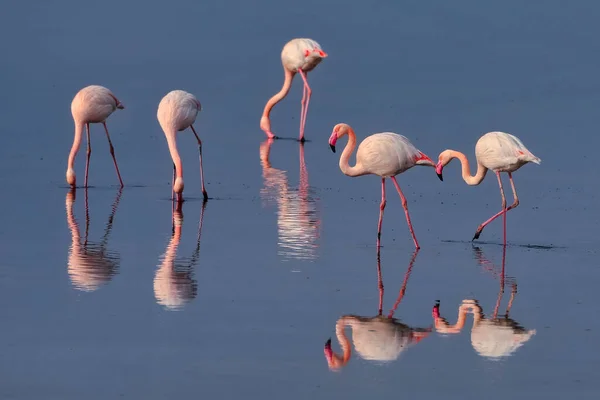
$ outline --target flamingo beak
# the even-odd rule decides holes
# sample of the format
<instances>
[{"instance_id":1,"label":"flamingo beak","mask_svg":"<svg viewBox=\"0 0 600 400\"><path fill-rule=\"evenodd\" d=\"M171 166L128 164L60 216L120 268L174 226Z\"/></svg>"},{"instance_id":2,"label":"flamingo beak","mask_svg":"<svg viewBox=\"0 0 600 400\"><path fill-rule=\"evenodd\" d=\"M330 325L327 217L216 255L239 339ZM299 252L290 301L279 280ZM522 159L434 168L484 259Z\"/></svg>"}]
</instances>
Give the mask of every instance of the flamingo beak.
<instances>
[{"instance_id":1,"label":"flamingo beak","mask_svg":"<svg viewBox=\"0 0 600 400\"><path fill-rule=\"evenodd\" d=\"M337 136L337 132L334 131L330 137L329 142L330 147L333 153L335 153L336 152L335 145L338 138Z\"/></svg>"},{"instance_id":2,"label":"flamingo beak","mask_svg":"<svg viewBox=\"0 0 600 400\"><path fill-rule=\"evenodd\" d=\"M328 363L332 363L331 362L333 358L333 352L331 348L331 338L329 338L326 343L324 347L324 353Z\"/></svg>"},{"instance_id":3,"label":"flamingo beak","mask_svg":"<svg viewBox=\"0 0 600 400\"><path fill-rule=\"evenodd\" d=\"M443 166L440 161L438 163L435 168L436 172L437 175L440 180L443 181L443 173L442 175L443 170Z\"/></svg>"}]
</instances>

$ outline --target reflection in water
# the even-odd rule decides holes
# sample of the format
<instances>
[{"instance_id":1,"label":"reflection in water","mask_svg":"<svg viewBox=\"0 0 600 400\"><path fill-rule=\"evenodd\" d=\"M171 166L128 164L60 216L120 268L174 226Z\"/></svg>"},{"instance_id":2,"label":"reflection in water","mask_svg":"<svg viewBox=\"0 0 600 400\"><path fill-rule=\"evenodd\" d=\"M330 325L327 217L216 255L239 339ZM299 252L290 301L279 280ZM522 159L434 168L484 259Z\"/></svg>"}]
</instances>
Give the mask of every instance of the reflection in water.
<instances>
[{"instance_id":1,"label":"reflection in water","mask_svg":"<svg viewBox=\"0 0 600 400\"><path fill-rule=\"evenodd\" d=\"M161 262L156 272L154 280L154 291L157 302L170 310L178 310L197 296L197 282L194 278L194 268L198 262L199 257L201 234L206 201L203 201L199 221L196 245L195 249L191 257L177 261L176 266L176 259L178 247L181 239L181 232L183 220L183 215L180 205L173 213L173 225L171 238L164 253L160 258Z\"/></svg>"},{"instance_id":2,"label":"reflection in water","mask_svg":"<svg viewBox=\"0 0 600 400\"><path fill-rule=\"evenodd\" d=\"M400 291L397 299L387 316L382 316L383 298L384 290L383 286L379 253L377 259L379 291L379 306L378 315L374 317L364 317L353 315L346 315L339 318L336 324L336 335L343 352L341 356L332 351L330 338L326 343L324 351L330 370L338 370L343 367L349 362L351 355L351 344L344 330L347 325L352 329L352 341L359 356L366 360L385 362L393 361L397 359L403 350L427 337L431 328L411 328L392 316L403 299L406 290L406 286L419 250L416 250L413 254Z\"/></svg>"},{"instance_id":3,"label":"reflection in water","mask_svg":"<svg viewBox=\"0 0 600 400\"><path fill-rule=\"evenodd\" d=\"M76 197L75 189L71 189L66 196L66 211L67 221L72 237L72 242L69 250L68 261L68 271L72 284L76 289L89 292L94 291L101 285L111 280L114 275L118 273L120 260L118 253L108 250L107 245L108 239L111 232L114 218L122 193L122 187L118 190L101 242L92 242L88 240L90 220L88 202L88 189L84 188L85 215L86 221L84 238L82 243L78 224L73 213L73 207Z\"/></svg>"},{"instance_id":4,"label":"reflection in water","mask_svg":"<svg viewBox=\"0 0 600 400\"><path fill-rule=\"evenodd\" d=\"M260 156L263 172L264 186L261 190L261 196L266 204L276 201L278 208L277 214L279 255L285 259L314 260L318 257L317 251L320 226L321 222L318 213L315 199L309 194L310 190L308 179L308 174L304 158L304 143L300 143L300 183L298 188L289 188L286 172L272 167L269 161L269 155L273 139L269 139L260 144Z\"/></svg>"},{"instance_id":5,"label":"reflection in water","mask_svg":"<svg viewBox=\"0 0 600 400\"><path fill-rule=\"evenodd\" d=\"M505 268L506 244L503 249L501 273L498 273L493 265L484 255L480 248L474 247L475 257L480 265L500 279L500 289L493 313L489 319L485 317L482 309L477 300L468 299L464 300L459 308L457 322L453 325L449 325L447 321L439 315L439 302L433 307L433 316L436 330L441 333L448 333L455 334L460 332L464 326L468 312L473 315L473 326L471 330L471 342L474 349L480 356L492 359L498 359L512 355L515 351L535 335L536 330L526 330L514 320L508 317L517 291L517 284L515 279L507 278L512 288L505 314L498 318L498 313L504 292L505 280Z\"/></svg>"}]
</instances>

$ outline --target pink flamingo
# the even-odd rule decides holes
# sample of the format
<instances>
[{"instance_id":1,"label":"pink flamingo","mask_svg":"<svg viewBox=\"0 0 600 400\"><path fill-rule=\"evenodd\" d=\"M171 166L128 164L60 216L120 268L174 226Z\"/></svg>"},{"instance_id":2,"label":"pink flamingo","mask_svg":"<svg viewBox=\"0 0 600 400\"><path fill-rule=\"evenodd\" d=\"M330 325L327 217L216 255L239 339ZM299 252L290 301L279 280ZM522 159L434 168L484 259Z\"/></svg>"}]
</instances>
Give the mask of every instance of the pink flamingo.
<instances>
[{"instance_id":1,"label":"pink flamingo","mask_svg":"<svg viewBox=\"0 0 600 400\"><path fill-rule=\"evenodd\" d=\"M348 161L356 145L356 138L353 130L348 124L340 123L335 126L329 140L330 148L335 154L335 145L337 140L347 134L349 138L340 158L339 165L341 170L345 175L353 177L369 174L381 176L382 201L381 199L378 227L377 246L379 250L383 213L386 205L385 190L385 181L387 177L391 178L401 199L407 221L416 249L420 248L412 226L407 206L407 201L396 180L395 176L417 165L435 167L435 163L426 155L414 147L406 137L390 132L379 133L369 136L361 142L357 150L355 166L351 167Z\"/></svg>"},{"instance_id":2,"label":"pink flamingo","mask_svg":"<svg viewBox=\"0 0 600 400\"><path fill-rule=\"evenodd\" d=\"M66 175L66 180L71 187L76 187L76 175L74 169L74 161L81 144L81 140L84 126L85 125L87 129L87 157L85 175L84 187L88 188L88 179L89 165L91 153L90 132L90 123L102 123L106 133L110 148L110 152L113 159L116 170L121 187L124 187L115 156L113 147L106 124L106 119L117 109L124 109L124 105L119 101L109 89L98 85L91 85L80 90L75 96L71 105L71 110L75 125L75 130L74 141L68 159L68 165Z\"/></svg>"},{"instance_id":3,"label":"pink flamingo","mask_svg":"<svg viewBox=\"0 0 600 400\"><path fill-rule=\"evenodd\" d=\"M290 41L284 46L281 55L285 78L282 89L269 100L264 109L260 124L261 129L265 132L268 138L277 138L271 131L270 120L269 115L272 108L288 94L295 74L299 73L304 82L303 95L301 106L300 135L299 140L304 143L304 131L306 120L307 112L312 91L308 83L307 73L313 70L327 55L316 41L306 38L298 38Z\"/></svg>"},{"instance_id":4,"label":"pink flamingo","mask_svg":"<svg viewBox=\"0 0 600 400\"><path fill-rule=\"evenodd\" d=\"M458 158L461 164L463 180L469 185L478 185L483 181L488 169L496 172L502 200L502 210L478 226L472 241L478 239L484 227L503 214L504 226L504 243L506 243L506 212L520 205L512 176L513 172L530 162L540 165L541 159L532 154L516 136L502 132L490 132L483 135L477 142L475 148L477 167L476 175L471 176L468 158L462 153L448 149L440 153L438 162L436 166L436 172L441 180L443 180L442 170L453 158ZM509 176L514 198L513 204L507 208L500 172L506 172Z\"/></svg>"},{"instance_id":5,"label":"pink flamingo","mask_svg":"<svg viewBox=\"0 0 600 400\"><path fill-rule=\"evenodd\" d=\"M177 148L176 137L176 133L184 130L190 127L197 140L199 153L201 184L203 196L205 202L208 198L204 183L204 179L202 163L202 143L193 125L196 119L198 112L201 111L201 105L195 96L187 92L180 90L173 90L164 96L158 106L157 117L161 127L165 134L169 149L173 162L173 172L172 195L177 192L178 202L182 202L182 194L184 187L182 163Z\"/></svg>"}]
</instances>

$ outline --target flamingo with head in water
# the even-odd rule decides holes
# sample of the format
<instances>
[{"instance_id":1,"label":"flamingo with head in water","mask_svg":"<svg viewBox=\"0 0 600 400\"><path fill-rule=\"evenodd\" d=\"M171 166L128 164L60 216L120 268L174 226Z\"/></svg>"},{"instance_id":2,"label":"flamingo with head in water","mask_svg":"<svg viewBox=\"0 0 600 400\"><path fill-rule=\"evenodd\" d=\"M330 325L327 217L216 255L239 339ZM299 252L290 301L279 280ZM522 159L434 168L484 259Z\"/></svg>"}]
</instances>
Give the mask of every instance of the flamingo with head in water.
<instances>
[{"instance_id":1,"label":"flamingo with head in water","mask_svg":"<svg viewBox=\"0 0 600 400\"><path fill-rule=\"evenodd\" d=\"M91 153L90 132L90 123L102 123L104 127L108 141L110 150L121 187L123 187L123 182L119 170L115 156L114 148L106 125L106 119L117 109L124 109L124 105L120 102L110 90L102 86L96 85L91 85L80 90L75 96L71 105L71 110L75 125L74 141L68 159L68 163L66 177L68 184L75 188L76 184L76 175L74 169L75 158L80 147L84 126L86 127L87 139L87 157L85 173L84 187L88 188L88 179L89 165Z\"/></svg>"},{"instance_id":2,"label":"flamingo with head in water","mask_svg":"<svg viewBox=\"0 0 600 400\"><path fill-rule=\"evenodd\" d=\"M301 104L300 133L299 140L304 142L304 131L308 107L312 92L308 82L308 72L312 71L327 55L322 49L319 43L311 39L305 38L298 38L290 41L284 46L282 51L281 56L285 77L282 89L269 100L264 109L260 124L261 129L265 132L268 138L277 138L271 131L270 118L269 117L271 110L275 105L286 97L291 87L292 81L296 73L299 73L303 80L303 96Z\"/></svg>"},{"instance_id":3,"label":"flamingo with head in water","mask_svg":"<svg viewBox=\"0 0 600 400\"><path fill-rule=\"evenodd\" d=\"M192 94L181 90L173 90L163 97L158 107L157 116L159 123L165 134L171 157L173 161L173 176L172 191L178 195L178 203L182 202L182 194L184 187L182 162L177 147L176 134L190 127L197 140L199 152L201 185L203 196L205 202L208 198L204 183L204 179L202 161L202 143L193 125L196 119L198 112L201 111L201 105L197 98Z\"/></svg>"}]
</instances>

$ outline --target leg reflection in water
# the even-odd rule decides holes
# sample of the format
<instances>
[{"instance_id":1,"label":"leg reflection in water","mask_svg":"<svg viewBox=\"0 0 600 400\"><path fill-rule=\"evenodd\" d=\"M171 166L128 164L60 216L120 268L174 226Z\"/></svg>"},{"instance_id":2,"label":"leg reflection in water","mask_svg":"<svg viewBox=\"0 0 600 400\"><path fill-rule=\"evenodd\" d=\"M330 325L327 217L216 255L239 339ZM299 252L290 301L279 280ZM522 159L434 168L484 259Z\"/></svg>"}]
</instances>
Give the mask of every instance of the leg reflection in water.
<instances>
[{"instance_id":1,"label":"leg reflection in water","mask_svg":"<svg viewBox=\"0 0 600 400\"><path fill-rule=\"evenodd\" d=\"M169 310L178 310L197 296L197 282L194 278L194 268L197 264L199 259L201 235L204 215L207 202L203 201L199 220L196 244L194 251L190 257L185 259L176 260L177 253L181 238L183 221L183 212L181 207L177 207L173 212L173 221L171 238L164 253L160 259L160 263L156 272L154 280L154 292L157 303L164 306Z\"/></svg>"},{"instance_id":2,"label":"leg reflection in water","mask_svg":"<svg viewBox=\"0 0 600 400\"><path fill-rule=\"evenodd\" d=\"M366 317L354 315L345 315L338 319L335 330L338 341L342 349L342 356L332 351L331 338L325 343L324 353L330 370L339 370L349 362L351 357L351 343L345 333L345 328L350 327L352 331L352 341L359 356L366 360L388 362L396 360L403 351L427 337L432 330L428 328L412 328L393 317L394 313L404 297L408 281L419 250L417 249L412 256L401 288L394 304L387 316L382 316L383 296L383 286L379 253L377 259L379 295L378 314L374 317Z\"/></svg>"},{"instance_id":3,"label":"leg reflection in water","mask_svg":"<svg viewBox=\"0 0 600 400\"><path fill-rule=\"evenodd\" d=\"M67 194L65 203L67 223L71 232L72 243L69 249L67 270L72 283L76 289L89 292L97 290L100 286L108 282L118 273L120 261L119 254L108 249L108 241L113 226L114 218L122 193L122 187L118 191L109 215L102 238L97 242L88 240L90 225L90 217L88 201L88 189L84 187L85 219L85 234L82 241L78 224L73 211L73 207L76 197L76 189L72 188Z\"/></svg>"}]
</instances>

